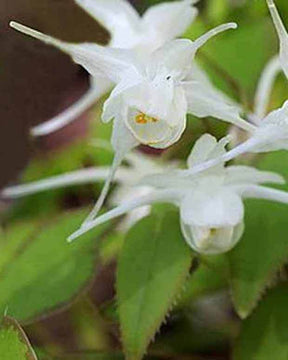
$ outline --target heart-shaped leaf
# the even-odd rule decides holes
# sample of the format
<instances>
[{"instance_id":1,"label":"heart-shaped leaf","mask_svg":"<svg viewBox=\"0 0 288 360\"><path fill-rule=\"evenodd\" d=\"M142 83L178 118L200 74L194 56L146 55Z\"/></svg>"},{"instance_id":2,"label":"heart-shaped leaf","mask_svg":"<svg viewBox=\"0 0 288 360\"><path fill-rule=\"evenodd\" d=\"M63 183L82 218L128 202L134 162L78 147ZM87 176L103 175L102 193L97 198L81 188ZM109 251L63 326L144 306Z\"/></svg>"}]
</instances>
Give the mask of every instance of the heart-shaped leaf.
<instances>
[{"instance_id":1,"label":"heart-shaped leaf","mask_svg":"<svg viewBox=\"0 0 288 360\"><path fill-rule=\"evenodd\" d=\"M284 360L288 360L288 311L287 306L288 290L287 283L286 283L271 291L260 304L250 318L244 321L240 336L236 345L233 359L236 360L272 360L270 359Z\"/></svg>"},{"instance_id":2,"label":"heart-shaped leaf","mask_svg":"<svg viewBox=\"0 0 288 360\"><path fill-rule=\"evenodd\" d=\"M180 294L188 274L192 258L191 251L184 241L179 226L179 215L174 210L151 215L138 223L128 234L121 253L118 267L117 286L118 304L124 349L128 360L137 360L142 358L148 346L174 302Z\"/></svg>"},{"instance_id":3,"label":"heart-shaped leaf","mask_svg":"<svg viewBox=\"0 0 288 360\"><path fill-rule=\"evenodd\" d=\"M0 238L1 253L0 264L0 313L8 309L8 313L20 321L25 322L44 315L48 312L55 310L71 301L88 283L95 271L95 246L97 238L99 238L106 227L99 227L72 244L68 244L66 240L68 235L80 225L88 209L62 215L38 230L31 231L31 225L18 225L14 227Z\"/></svg>"},{"instance_id":4,"label":"heart-shaped leaf","mask_svg":"<svg viewBox=\"0 0 288 360\"><path fill-rule=\"evenodd\" d=\"M288 205L268 201L252 200L246 201L245 230L243 237L235 249L228 253L230 267L232 294L232 298L237 312L243 318L249 315L256 305L265 290L274 279L278 272L288 259L288 230L287 221ZM287 152L278 152L267 155L259 163L259 169L277 171L283 169L283 164L288 163L288 156Z\"/></svg>"}]
</instances>

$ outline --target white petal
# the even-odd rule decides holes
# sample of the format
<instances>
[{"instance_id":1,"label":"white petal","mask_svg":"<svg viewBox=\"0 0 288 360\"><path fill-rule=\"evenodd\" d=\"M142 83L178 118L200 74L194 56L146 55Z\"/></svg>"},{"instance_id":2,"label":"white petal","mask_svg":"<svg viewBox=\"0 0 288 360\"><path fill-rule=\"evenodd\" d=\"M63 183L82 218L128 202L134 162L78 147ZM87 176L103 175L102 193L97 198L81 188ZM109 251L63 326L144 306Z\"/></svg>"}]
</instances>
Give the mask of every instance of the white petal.
<instances>
[{"instance_id":1,"label":"white petal","mask_svg":"<svg viewBox=\"0 0 288 360\"><path fill-rule=\"evenodd\" d=\"M147 186L156 188L161 189L165 189L170 188L179 189L179 194L181 193L185 194L185 189L190 188L191 188L191 180L186 178L181 177L181 170L171 170L173 171L168 171L159 173L151 174L145 176L140 180L138 184L141 186Z\"/></svg>"},{"instance_id":2,"label":"white petal","mask_svg":"<svg viewBox=\"0 0 288 360\"><path fill-rule=\"evenodd\" d=\"M111 93L108 99L105 101L101 118L104 123L107 123L118 116L119 112L123 111L123 108L128 107L123 103L124 94L130 89L134 90L137 85L143 81L141 74L133 69L131 71L127 71L125 78L117 84Z\"/></svg>"},{"instance_id":3,"label":"white petal","mask_svg":"<svg viewBox=\"0 0 288 360\"><path fill-rule=\"evenodd\" d=\"M113 49L95 44L89 43L75 44L64 42L27 27L18 23L12 22L11 21L10 26L15 29L23 33L46 43L54 46L71 56L76 63L82 66L93 76L105 76L114 82L120 81L123 75L132 65L134 61L133 53L128 50Z\"/></svg>"},{"instance_id":4,"label":"white petal","mask_svg":"<svg viewBox=\"0 0 288 360\"><path fill-rule=\"evenodd\" d=\"M201 47L208 41L213 37L224 31L237 28L237 24L235 23L228 23L217 26L216 28L215 28L207 32L203 35L194 41L195 48L195 52Z\"/></svg>"},{"instance_id":5,"label":"white petal","mask_svg":"<svg viewBox=\"0 0 288 360\"><path fill-rule=\"evenodd\" d=\"M188 102L188 112L198 117L204 117L211 116L219 119L233 124L247 131L252 132L255 130L255 126L241 118L240 113L239 107L232 104L226 101L222 94L211 86L209 86L205 83L198 81L189 81L184 84L185 89Z\"/></svg>"},{"instance_id":6,"label":"white petal","mask_svg":"<svg viewBox=\"0 0 288 360\"><path fill-rule=\"evenodd\" d=\"M279 58L280 57L276 56L271 59L266 66L261 76L257 89L255 99L255 104L254 117L257 122L261 121L265 116L267 112L267 109L273 85L276 78L281 69Z\"/></svg>"},{"instance_id":7,"label":"white petal","mask_svg":"<svg viewBox=\"0 0 288 360\"><path fill-rule=\"evenodd\" d=\"M239 184L243 183L250 184L272 183L281 184L285 184L285 179L280 175L276 173L272 172L262 171L252 167L246 166L230 166L225 169L226 175L225 183L228 185L232 184Z\"/></svg>"},{"instance_id":8,"label":"white petal","mask_svg":"<svg viewBox=\"0 0 288 360\"><path fill-rule=\"evenodd\" d=\"M130 3L125 0L74 0L80 6L96 20L109 30L112 36L112 45L125 48L125 45L128 41L130 46L131 40L135 38L140 29L140 16Z\"/></svg>"},{"instance_id":9,"label":"white petal","mask_svg":"<svg viewBox=\"0 0 288 360\"><path fill-rule=\"evenodd\" d=\"M217 189L213 192L214 183L210 183L211 187L206 189L208 191L197 191L191 192L185 196L181 204L181 218L184 223L187 224L200 227L216 228L234 226L241 222L243 218L244 210L242 200L238 194L227 190L221 190Z\"/></svg>"},{"instance_id":10,"label":"white petal","mask_svg":"<svg viewBox=\"0 0 288 360\"><path fill-rule=\"evenodd\" d=\"M288 79L288 34L283 23L278 11L273 0L267 0L267 3L278 35L280 43L280 62L283 69Z\"/></svg>"},{"instance_id":11,"label":"white petal","mask_svg":"<svg viewBox=\"0 0 288 360\"><path fill-rule=\"evenodd\" d=\"M193 58L195 54L195 47L194 43L190 40L186 39L177 39L169 42L154 52L152 53L149 66L147 67L147 71L150 78L154 78L158 73L163 73L163 78L169 80L169 78L182 80L181 79L191 68Z\"/></svg>"},{"instance_id":12,"label":"white petal","mask_svg":"<svg viewBox=\"0 0 288 360\"><path fill-rule=\"evenodd\" d=\"M208 160L217 158L223 156L226 152L225 146L228 144L230 140L229 136L223 138L218 142L216 138L209 134L204 134L198 139L193 148L187 162L189 168L192 168L198 165L203 163Z\"/></svg>"},{"instance_id":13,"label":"white petal","mask_svg":"<svg viewBox=\"0 0 288 360\"><path fill-rule=\"evenodd\" d=\"M48 121L36 126L31 129L31 134L34 136L42 136L47 135L64 127L73 121L92 106L100 98L110 90L113 85L108 79L98 77L91 80L91 86L87 93L72 105L61 113Z\"/></svg>"},{"instance_id":14,"label":"white petal","mask_svg":"<svg viewBox=\"0 0 288 360\"><path fill-rule=\"evenodd\" d=\"M77 185L84 184L93 183L97 181L104 181L108 177L109 171L109 167L100 167L96 168L89 168L63 174L64 175L55 176L41 180L29 183L5 188L1 193L1 197L8 198L18 198L29 195L49 190L56 189L64 187ZM115 176L115 181L124 181L128 177L130 173L125 168L121 168L117 172Z\"/></svg>"},{"instance_id":15,"label":"white petal","mask_svg":"<svg viewBox=\"0 0 288 360\"><path fill-rule=\"evenodd\" d=\"M243 222L242 222L234 227L212 228L214 229L192 226L190 226L181 222L181 226L182 232L186 241L191 248L197 252L203 254L210 255L214 255L224 253L230 250L237 244L240 239L242 235L244 230L244 226Z\"/></svg>"},{"instance_id":16,"label":"white petal","mask_svg":"<svg viewBox=\"0 0 288 360\"><path fill-rule=\"evenodd\" d=\"M165 2L155 5L151 7L144 13L143 18L143 23L144 29L152 29L158 33L165 41L171 40L182 35L193 21L198 13L197 8L190 6L197 1L183 0L184 1Z\"/></svg>"},{"instance_id":17,"label":"white petal","mask_svg":"<svg viewBox=\"0 0 288 360\"><path fill-rule=\"evenodd\" d=\"M100 195L94 207L88 216L83 223L83 228L96 217L102 206L108 194L111 183L113 180L116 172L122 161L130 150L138 145L137 141L132 135L127 128L124 123L123 118L119 117L114 119L113 130L111 141L113 148L115 152L114 158L109 173L102 190Z\"/></svg>"},{"instance_id":18,"label":"white petal","mask_svg":"<svg viewBox=\"0 0 288 360\"><path fill-rule=\"evenodd\" d=\"M85 227L82 227L68 238L68 241L72 241L89 231L95 227L103 223L125 214L126 213L134 209L142 206L149 205L156 202L174 202L175 196L178 196L172 191L158 191L142 197L137 198L125 203L114 209L100 216L94 220L87 223Z\"/></svg>"},{"instance_id":19,"label":"white petal","mask_svg":"<svg viewBox=\"0 0 288 360\"><path fill-rule=\"evenodd\" d=\"M220 164L224 162L227 162L245 153L250 152L254 152L261 143L263 143L263 139L260 137L252 137L243 143L239 145L222 156L221 156L217 158L206 161L205 162L195 166L186 171L187 176L189 176L197 174L216 166L216 165Z\"/></svg>"},{"instance_id":20,"label":"white petal","mask_svg":"<svg viewBox=\"0 0 288 360\"><path fill-rule=\"evenodd\" d=\"M237 193L244 198L255 198L268 200L275 201L282 203L288 204L288 193L284 191L279 190L266 187L258 185L240 185L237 189Z\"/></svg>"}]
</instances>

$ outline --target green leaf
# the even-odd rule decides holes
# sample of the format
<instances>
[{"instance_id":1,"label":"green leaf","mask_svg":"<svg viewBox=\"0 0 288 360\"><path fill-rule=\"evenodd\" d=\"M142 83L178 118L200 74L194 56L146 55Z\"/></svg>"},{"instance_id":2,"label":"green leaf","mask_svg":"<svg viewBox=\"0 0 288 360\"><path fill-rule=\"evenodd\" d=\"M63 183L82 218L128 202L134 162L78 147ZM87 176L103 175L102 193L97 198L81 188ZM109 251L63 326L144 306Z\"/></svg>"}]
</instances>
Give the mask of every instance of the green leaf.
<instances>
[{"instance_id":1,"label":"green leaf","mask_svg":"<svg viewBox=\"0 0 288 360\"><path fill-rule=\"evenodd\" d=\"M53 356L45 354L44 352L40 350L39 353L39 360L125 360L123 355L116 353L112 353L84 352L80 352L76 354L71 354L59 356Z\"/></svg>"},{"instance_id":2,"label":"green leaf","mask_svg":"<svg viewBox=\"0 0 288 360\"><path fill-rule=\"evenodd\" d=\"M19 325L15 320L9 317L4 317L0 325L0 353L1 359L6 360L37 360L36 356L24 332Z\"/></svg>"},{"instance_id":3,"label":"green leaf","mask_svg":"<svg viewBox=\"0 0 288 360\"><path fill-rule=\"evenodd\" d=\"M185 291L181 297L180 301L178 305L179 306L191 305L191 302L196 301L200 297L207 296L216 292L217 291L227 288L228 282L228 278L227 259L222 255L217 255L219 256L202 257L199 259L200 263L198 268L193 271L189 279L185 285Z\"/></svg>"},{"instance_id":4,"label":"green leaf","mask_svg":"<svg viewBox=\"0 0 288 360\"><path fill-rule=\"evenodd\" d=\"M265 290L273 281L278 272L288 259L288 244L287 240L288 236L287 217L288 206L284 204L275 203L268 201L250 200L246 202L245 228L245 232L237 247L227 254L230 266L232 297L236 310L242 318L248 316L255 307ZM260 169L279 172L282 168L287 172L283 166L288 160L288 156L287 152L276 152L262 158L258 165Z\"/></svg>"},{"instance_id":5,"label":"green leaf","mask_svg":"<svg viewBox=\"0 0 288 360\"><path fill-rule=\"evenodd\" d=\"M254 200L246 202L246 214L245 219L246 227L244 235L238 246L227 255L229 260L231 277L232 298L237 312L243 318L249 315L256 305L266 288L274 279L277 273L288 259L288 245L287 240L288 236L287 217L287 205L272 203L265 201Z\"/></svg>"},{"instance_id":6,"label":"green leaf","mask_svg":"<svg viewBox=\"0 0 288 360\"><path fill-rule=\"evenodd\" d=\"M288 312L287 308L288 288L286 283L271 291L260 304L255 312L248 319L244 321L240 336L236 345L234 353L234 360L245 360L249 359L258 360L272 360L270 359L284 360L288 360Z\"/></svg>"},{"instance_id":7,"label":"green leaf","mask_svg":"<svg viewBox=\"0 0 288 360\"><path fill-rule=\"evenodd\" d=\"M25 232L19 233L13 238L9 237L16 232L16 227L0 238L0 247L2 247L0 262L0 314L7 308L10 314L21 322L37 318L70 302L89 282L95 271L95 247L96 241L101 235L106 227L100 227L96 229L72 244L68 244L66 240L68 235L80 225L87 212L87 209L60 216L33 233ZM10 251L9 243L14 241L17 239L18 247L14 246L14 251ZM17 230L22 230L20 225Z\"/></svg>"},{"instance_id":8,"label":"green leaf","mask_svg":"<svg viewBox=\"0 0 288 360\"><path fill-rule=\"evenodd\" d=\"M127 360L137 360L142 358L148 346L174 302L181 292L185 281L189 273L192 257L189 247L185 243L179 227L179 214L173 210L156 215L156 212L141 221L128 233L119 261L117 279L118 308L124 348L127 355Z\"/></svg>"}]
</instances>

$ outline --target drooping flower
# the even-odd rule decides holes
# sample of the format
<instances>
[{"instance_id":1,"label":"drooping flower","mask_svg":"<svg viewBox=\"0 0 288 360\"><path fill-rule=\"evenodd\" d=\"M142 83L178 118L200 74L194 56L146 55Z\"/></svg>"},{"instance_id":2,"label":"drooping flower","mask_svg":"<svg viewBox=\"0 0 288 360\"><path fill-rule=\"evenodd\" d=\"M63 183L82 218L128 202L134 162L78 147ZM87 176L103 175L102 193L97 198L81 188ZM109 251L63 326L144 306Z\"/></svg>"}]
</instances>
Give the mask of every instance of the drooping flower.
<instances>
[{"instance_id":1,"label":"drooping flower","mask_svg":"<svg viewBox=\"0 0 288 360\"><path fill-rule=\"evenodd\" d=\"M193 6L198 0L183 0L166 3L166 2L152 6L141 17L129 2L125 0L75 0L76 3L98 22L99 22L110 32L111 40L107 46L114 48L131 49L144 56L154 51L169 41L182 35L197 16L198 10ZM65 111L46 122L36 126L31 131L32 135L37 136L45 135L59 129L68 124L90 107L102 96L113 88L113 83L109 77L97 74L91 74L90 88L86 94Z\"/></svg>"},{"instance_id":2,"label":"drooping flower","mask_svg":"<svg viewBox=\"0 0 288 360\"><path fill-rule=\"evenodd\" d=\"M19 24L12 22L10 26L24 33L57 47L71 56L75 62L80 64L94 76L105 76L117 84L105 104L102 118L104 122L114 119L114 126L111 140L115 155L111 170L97 203L83 225L95 218L104 201L109 189L110 183L116 170L126 153L136 146L141 143L156 148L165 148L176 142L184 131L186 124L186 114L190 113L199 117L213 116L236 125L248 131L254 131L254 126L240 117L240 108L227 100L222 94L215 90L204 75L197 68L193 62L197 50L202 46L212 37L228 29L236 28L236 24L231 23L218 26L194 41L183 39L173 40L152 53L140 56L131 50L107 48L94 44L70 44L53 38Z\"/></svg>"},{"instance_id":3,"label":"drooping flower","mask_svg":"<svg viewBox=\"0 0 288 360\"><path fill-rule=\"evenodd\" d=\"M288 196L286 192L269 188L261 185L265 183L284 183L283 177L275 173L260 171L252 167L244 166L232 166L224 167L224 162L195 176L187 177L185 170L176 170L144 177L138 184L152 187L154 191L147 195L138 197L126 202L89 223L85 228L81 228L69 238L72 240L102 223L128 212L137 207L158 202L167 202L172 203L179 207L182 233L187 243L197 252L207 254L216 254L228 251L240 240L244 229L244 207L242 199L247 198L259 198L288 203ZM196 143L188 159L188 167L192 168L201 163L219 156L224 153L228 138L224 138L218 142L212 135L204 134Z\"/></svg>"}]
</instances>

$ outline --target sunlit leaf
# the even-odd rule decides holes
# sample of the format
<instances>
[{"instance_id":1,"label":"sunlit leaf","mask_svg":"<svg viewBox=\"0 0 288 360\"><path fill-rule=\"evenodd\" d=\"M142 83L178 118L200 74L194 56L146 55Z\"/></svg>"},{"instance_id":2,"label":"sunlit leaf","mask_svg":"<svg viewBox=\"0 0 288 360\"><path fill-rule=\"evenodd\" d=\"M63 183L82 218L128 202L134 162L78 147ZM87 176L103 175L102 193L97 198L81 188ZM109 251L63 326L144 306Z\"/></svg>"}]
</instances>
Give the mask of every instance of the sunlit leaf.
<instances>
[{"instance_id":1,"label":"sunlit leaf","mask_svg":"<svg viewBox=\"0 0 288 360\"><path fill-rule=\"evenodd\" d=\"M40 230L35 230L33 235L22 232L22 239L21 234L17 234L18 247L13 252L5 250L10 240L9 236L13 231L8 232L7 237L3 235L0 241L3 249L0 273L0 313L7 309L9 314L21 321L27 321L45 314L70 302L88 283L95 271L95 246L105 227L100 227L96 229L72 244L68 244L66 240L68 235L80 225L88 209L62 215L42 226Z\"/></svg>"},{"instance_id":2,"label":"sunlit leaf","mask_svg":"<svg viewBox=\"0 0 288 360\"><path fill-rule=\"evenodd\" d=\"M0 325L0 358L4 360L38 360L24 332L19 325L15 320L9 317L4 317Z\"/></svg>"},{"instance_id":3,"label":"sunlit leaf","mask_svg":"<svg viewBox=\"0 0 288 360\"><path fill-rule=\"evenodd\" d=\"M139 222L129 233L125 241L120 258L118 267L117 286L118 304L123 343L128 360L134 360L141 359L146 349L177 297L181 294L184 282L188 275L192 257L190 250L183 240L179 226L179 215L173 211L156 215L155 213Z\"/></svg>"},{"instance_id":4,"label":"sunlit leaf","mask_svg":"<svg viewBox=\"0 0 288 360\"><path fill-rule=\"evenodd\" d=\"M255 312L248 319L244 321L240 337L236 345L233 360L245 360L249 359L258 360L269 360L273 359L282 360L287 360L288 356L288 312L287 307L288 289L287 284L283 284L269 293L260 304Z\"/></svg>"}]
</instances>

